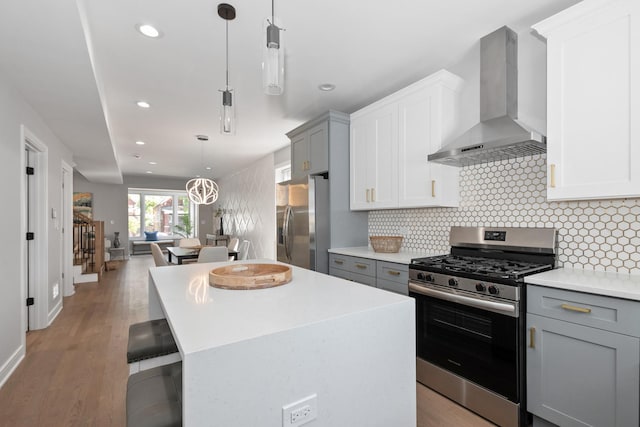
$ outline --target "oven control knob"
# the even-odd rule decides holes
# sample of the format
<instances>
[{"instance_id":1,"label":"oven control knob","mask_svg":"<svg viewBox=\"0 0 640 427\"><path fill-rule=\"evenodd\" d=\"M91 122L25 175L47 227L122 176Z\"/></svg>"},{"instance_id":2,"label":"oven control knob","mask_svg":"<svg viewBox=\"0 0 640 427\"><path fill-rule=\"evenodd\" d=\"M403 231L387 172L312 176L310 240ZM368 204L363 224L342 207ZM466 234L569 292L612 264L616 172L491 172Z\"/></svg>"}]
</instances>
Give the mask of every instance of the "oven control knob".
<instances>
[{"instance_id":1,"label":"oven control knob","mask_svg":"<svg viewBox=\"0 0 640 427\"><path fill-rule=\"evenodd\" d=\"M457 286L458 286L458 281L456 279L452 278L450 278L448 282L449 285L454 287Z\"/></svg>"},{"instance_id":2,"label":"oven control knob","mask_svg":"<svg viewBox=\"0 0 640 427\"><path fill-rule=\"evenodd\" d=\"M495 286L491 285L492 286L489 286L488 290L490 294L495 295L499 294L499 288Z\"/></svg>"},{"instance_id":3,"label":"oven control knob","mask_svg":"<svg viewBox=\"0 0 640 427\"><path fill-rule=\"evenodd\" d=\"M486 291L486 286L482 283L478 283L475 285L475 289L480 292L482 292Z\"/></svg>"},{"instance_id":4,"label":"oven control knob","mask_svg":"<svg viewBox=\"0 0 640 427\"><path fill-rule=\"evenodd\" d=\"M417 279L420 280L425 280L425 274L423 273L418 273L417 275Z\"/></svg>"},{"instance_id":5,"label":"oven control knob","mask_svg":"<svg viewBox=\"0 0 640 427\"><path fill-rule=\"evenodd\" d=\"M428 273L425 277L425 280L428 282L433 282L434 280L433 276L429 274Z\"/></svg>"}]
</instances>

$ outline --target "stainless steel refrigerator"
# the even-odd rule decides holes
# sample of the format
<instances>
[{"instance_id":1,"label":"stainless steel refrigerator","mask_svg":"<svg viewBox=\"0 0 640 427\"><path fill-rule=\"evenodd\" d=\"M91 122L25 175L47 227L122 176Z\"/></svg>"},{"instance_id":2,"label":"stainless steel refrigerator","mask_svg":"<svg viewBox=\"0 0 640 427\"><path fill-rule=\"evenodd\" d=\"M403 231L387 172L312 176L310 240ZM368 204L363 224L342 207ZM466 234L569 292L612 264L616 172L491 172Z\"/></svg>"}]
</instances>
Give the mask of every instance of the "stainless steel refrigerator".
<instances>
[{"instance_id":1,"label":"stainless steel refrigerator","mask_svg":"<svg viewBox=\"0 0 640 427\"><path fill-rule=\"evenodd\" d=\"M328 274L328 252L330 241L329 179L320 175L276 184L277 249L277 259L282 262Z\"/></svg>"}]
</instances>

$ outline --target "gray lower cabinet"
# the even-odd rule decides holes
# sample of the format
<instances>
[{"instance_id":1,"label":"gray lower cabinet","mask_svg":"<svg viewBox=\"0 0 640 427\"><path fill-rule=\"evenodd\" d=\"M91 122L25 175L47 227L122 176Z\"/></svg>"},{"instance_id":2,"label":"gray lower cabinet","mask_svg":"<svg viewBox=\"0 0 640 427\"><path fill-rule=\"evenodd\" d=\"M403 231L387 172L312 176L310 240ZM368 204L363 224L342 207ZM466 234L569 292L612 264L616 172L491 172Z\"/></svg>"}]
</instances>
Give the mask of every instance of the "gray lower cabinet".
<instances>
[{"instance_id":1,"label":"gray lower cabinet","mask_svg":"<svg viewBox=\"0 0 640 427\"><path fill-rule=\"evenodd\" d=\"M375 260L371 259L330 253L330 266L329 271L332 276L338 277L401 294L408 295L408 265Z\"/></svg>"},{"instance_id":2,"label":"gray lower cabinet","mask_svg":"<svg viewBox=\"0 0 640 427\"><path fill-rule=\"evenodd\" d=\"M639 404L640 400L640 303L595 295L528 285L527 319L528 342L527 351L527 409L535 416L534 425L585 426L640 426Z\"/></svg>"}]
</instances>

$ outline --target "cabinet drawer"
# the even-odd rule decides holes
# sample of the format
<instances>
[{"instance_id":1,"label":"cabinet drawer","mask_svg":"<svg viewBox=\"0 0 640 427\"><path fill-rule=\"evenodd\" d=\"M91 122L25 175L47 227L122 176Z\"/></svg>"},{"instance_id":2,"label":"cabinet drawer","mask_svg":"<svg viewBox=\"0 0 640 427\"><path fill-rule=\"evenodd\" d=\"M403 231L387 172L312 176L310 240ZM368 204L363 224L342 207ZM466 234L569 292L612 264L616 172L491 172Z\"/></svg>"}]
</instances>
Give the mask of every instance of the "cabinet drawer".
<instances>
[{"instance_id":1,"label":"cabinet drawer","mask_svg":"<svg viewBox=\"0 0 640 427\"><path fill-rule=\"evenodd\" d=\"M527 285L527 312L574 323L629 335L640 338L640 303L633 301L547 287Z\"/></svg>"},{"instance_id":2,"label":"cabinet drawer","mask_svg":"<svg viewBox=\"0 0 640 427\"><path fill-rule=\"evenodd\" d=\"M369 286L376 287L376 281L375 277L359 274L351 272L345 270L337 269L332 267L330 270L330 275Z\"/></svg>"},{"instance_id":3,"label":"cabinet drawer","mask_svg":"<svg viewBox=\"0 0 640 427\"><path fill-rule=\"evenodd\" d=\"M378 288L393 292L404 295L408 295L408 282L400 283L393 281L382 279L377 279L376 283Z\"/></svg>"},{"instance_id":4,"label":"cabinet drawer","mask_svg":"<svg viewBox=\"0 0 640 427\"><path fill-rule=\"evenodd\" d=\"M329 274L332 276L345 279L347 280L351 280L351 273L345 270L335 268L331 265L329 269Z\"/></svg>"},{"instance_id":5,"label":"cabinet drawer","mask_svg":"<svg viewBox=\"0 0 640 427\"><path fill-rule=\"evenodd\" d=\"M382 261L377 261L377 276L378 280L382 280L395 282L409 286L408 285L408 265L393 263Z\"/></svg>"},{"instance_id":6,"label":"cabinet drawer","mask_svg":"<svg viewBox=\"0 0 640 427\"><path fill-rule=\"evenodd\" d=\"M348 271L356 274L370 276L375 279L376 271L376 261L371 259L334 254L330 254L330 267Z\"/></svg>"}]
</instances>

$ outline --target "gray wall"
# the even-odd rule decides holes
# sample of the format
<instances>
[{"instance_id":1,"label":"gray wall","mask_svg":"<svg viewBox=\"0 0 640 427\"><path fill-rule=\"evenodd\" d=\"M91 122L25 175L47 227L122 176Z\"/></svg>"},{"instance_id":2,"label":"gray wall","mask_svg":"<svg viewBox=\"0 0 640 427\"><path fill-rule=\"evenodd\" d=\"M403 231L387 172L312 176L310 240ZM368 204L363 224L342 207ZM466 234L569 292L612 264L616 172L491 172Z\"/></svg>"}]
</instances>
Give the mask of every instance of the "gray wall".
<instances>
[{"instance_id":1,"label":"gray wall","mask_svg":"<svg viewBox=\"0 0 640 427\"><path fill-rule=\"evenodd\" d=\"M38 212L47 218L48 264L46 268L47 283L43 284L49 297L36 302L36 309L46 312L50 322L62 302L62 288L57 298L53 299L51 289L55 283L61 283L61 228L56 226L49 214L52 208L61 213L62 185L61 161L72 164L72 154L51 131L40 117L27 103L2 73L0 75L0 183L0 198L4 204L0 214L0 218L3 225L4 244L0 248L0 257L3 266L0 287L0 385L4 382L10 372L24 355L25 349L25 335L22 320L24 305L22 298L23 263L25 258L21 249L24 241L21 231L22 214L21 209L21 188L19 184L24 178L24 172L21 167L23 154L23 142L21 138L21 125L26 126L47 148L48 164L46 212Z\"/></svg>"}]
</instances>

